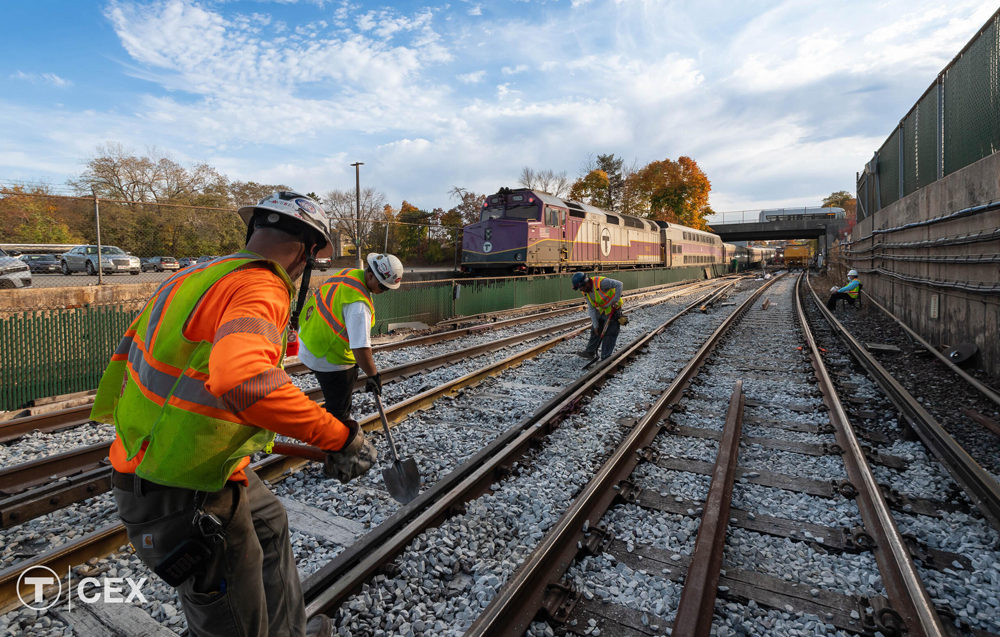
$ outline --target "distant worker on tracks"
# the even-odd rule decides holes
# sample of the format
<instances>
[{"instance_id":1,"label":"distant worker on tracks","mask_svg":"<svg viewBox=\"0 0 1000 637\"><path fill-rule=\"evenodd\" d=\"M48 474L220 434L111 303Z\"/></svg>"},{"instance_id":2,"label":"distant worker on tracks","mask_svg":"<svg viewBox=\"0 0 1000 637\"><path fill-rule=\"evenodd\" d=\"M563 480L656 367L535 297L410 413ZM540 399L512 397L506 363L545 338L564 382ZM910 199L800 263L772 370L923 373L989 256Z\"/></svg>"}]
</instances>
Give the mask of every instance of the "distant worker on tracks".
<instances>
[{"instance_id":1,"label":"distant worker on tracks","mask_svg":"<svg viewBox=\"0 0 1000 637\"><path fill-rule=\"evenodd\" d=\"M300 338L299 360L315 374L324 395L326 408L336 419L350 418L354 386L361 369L367 376L366 386L369 391L381 394L382 382L372 352L370 333L375 323L375 314L372 297L385 291L399 289L402 280L403 268L401 261L394 254L368 254L366 269L345 269L328 279L306 302Z\"/></svg>"},{"instance_id":2,"label":"distant worker on tracks","mask_svg":"<svg viewBox=\"0 0 1000 637\"><path fill-rule=\"evenodd\" d=\"M191 632L200 636L273 636L332 635L332 621L321 615L308 622L284 507L249 466L252 454L268 449L278 432L328 451L326 473L346 482L367 472L376 459L376 450L354 421L339 421L301 392L281 366L288 332L304 303L312 262L333 252L329 223L318 202L294 192L278 192L237 212L247 225L247 247L239 253L184 268L163 282L130 326L102 378L91 415L94 420L114 424L117 436L110 449L114 498L130 542L140 559L178 592ZM296 279L303 277L296 312L290 312Z\"/></svg>"},{"instance_id":3,"label":"distant worker on tracks","mask_svg":"<svg viewBox=\"0 0 1000 637\"><path fill-rule=\"evenodd\" d=\"M582 358L593 358L599 347L601 360L608 359L614 350L621 326L628 323L622 312L623 283L608 277L599 276L591 277L582 272L576 272L571 279L573 289L581 291L588 303L588 311L592 324L591 337L584 351L577 353Z\"/></svg>"},{"instance_id":4,"label":"distant worker on tracks","mask_svg":"<svg viewBox=\"0 0 1000 637\"><path fill-rule=\"evenodd\" d=\"M835 287L831 289L832 294L827 303L827 308L831 311L836 310L837 301L842 299L853 305L859 297L861 287L858 272L852 269L848 273L849 284L839 289Z\"/></svg>"}]
</instances>

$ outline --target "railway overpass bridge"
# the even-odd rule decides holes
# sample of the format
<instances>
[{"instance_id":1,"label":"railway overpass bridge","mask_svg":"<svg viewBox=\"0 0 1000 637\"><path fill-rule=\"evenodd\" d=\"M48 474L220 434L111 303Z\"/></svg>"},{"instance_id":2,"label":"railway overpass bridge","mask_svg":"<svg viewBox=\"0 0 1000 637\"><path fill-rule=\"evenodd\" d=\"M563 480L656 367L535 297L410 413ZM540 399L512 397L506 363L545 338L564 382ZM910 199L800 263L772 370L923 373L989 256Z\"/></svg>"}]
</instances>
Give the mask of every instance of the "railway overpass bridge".
<instances>
[{"instance_id":1,"label":"railway overpass bridge","mask_svg":"<svg viewBox=\"0 0 1000 637\"><path fill-rule=\"evenodd\" d=\"M826 253L829 246L838 238L840 230L846 227L847 222L843 219L805 219L762 222L752 221L726 222L715 224L710 223L713 232L719 235L724 242L805 239L818 239L821 252Z\"/></svg>"}]
</instances>

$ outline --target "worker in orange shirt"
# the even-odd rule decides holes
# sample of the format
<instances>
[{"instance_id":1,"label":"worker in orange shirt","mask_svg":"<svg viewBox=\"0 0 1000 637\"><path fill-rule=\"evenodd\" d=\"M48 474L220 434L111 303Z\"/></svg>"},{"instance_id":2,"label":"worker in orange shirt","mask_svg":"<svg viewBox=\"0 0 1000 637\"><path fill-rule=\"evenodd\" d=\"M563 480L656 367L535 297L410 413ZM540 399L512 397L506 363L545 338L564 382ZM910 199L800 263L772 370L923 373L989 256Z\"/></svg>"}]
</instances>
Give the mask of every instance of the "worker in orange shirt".
<instances>
[{"instance_id":1,"label":"worker in orange shirt","mask_svg":"<svg viewBox=\"0 0 1000 637\"><path fill-rule=\"evenodd\" d=\"M284 507L253 471L246 471L252 454L268 449L277 433L328 450L326 473L346 482L367 472L376 458L375 449L354 420L338 420L300 391L281 367L288 332L304 302L313 260L333 253L329 223L318 202L294 192L278 192L238 212L248 228L245 251L178 271L160 286L127 331L102 378L92 412L93 420L115 424L116 438L110 450L114 499L137 556L178 592L192 635L270 637L333 634L332 620L320 615L307 622ZM291 312L294 283L303 276L296 312Z\"/></svg>"}]
</instances>

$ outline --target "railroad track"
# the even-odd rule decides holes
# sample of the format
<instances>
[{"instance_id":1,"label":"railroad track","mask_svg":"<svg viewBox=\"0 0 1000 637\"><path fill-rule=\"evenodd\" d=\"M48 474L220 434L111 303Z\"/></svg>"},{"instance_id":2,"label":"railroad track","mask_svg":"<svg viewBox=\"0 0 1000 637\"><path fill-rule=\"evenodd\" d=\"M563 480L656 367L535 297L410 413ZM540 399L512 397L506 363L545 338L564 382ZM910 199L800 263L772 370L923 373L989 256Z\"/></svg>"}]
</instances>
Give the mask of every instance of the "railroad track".
<instances>
[{"instance_id":1,"label":"railroad track","mask_svg":"<svg viewBox=\"0 0 1000 637\"><path fill-rule=\"evenodd\" d=\"M567 341L587 329L587 325L577 326L581 321L573 321L562 333L528 349L502 359L486 367L469 373L389 407L387 414L391 420L397 421L418 410L426 409L442 398L484 382L489 377L526 361ZM112 525L57 550L16 565L0 575L0 606L9 601L13 595L12 578L17 576L15 572L34 564L52 564L53 569L81 563L93 557L89 543L93 541L104 549L116 548L124 543L124 535L120 525ZM276 481L290 470L302 468L304 462L273 456L254 464L255 470L267 480ZM719 288L728 288L733 282L714 282L706 286L716 288L689 305L685 311L698 308L722 294ZM633 305L635 311L661 303L671 297L692 292L692 288L684 288L657 297L642 306ZM351 487L365 497L372 497L373 477L371 485ZM426 472L432 481L445 473L443 468ZM386 505L384 494L376 494L376 499ZM368 418L361 424L370 426L375 418ZM574 359L575 370L579 368L579 359ZM425 454L423 459L427 461L429 454ZM532 409L535 404L528 404Z\"/></svg>"},{"instance_id":2,"label":"railroad track","mask_svg":"<svg viewBox=\"0 0 1000 637\"><path fill-rule=\"evenodd\" d=\"M454 328L429 334L373 346L373 353L389 352L407 348L431 345L495 330L505 329L526 323L546 320L581 311L583 307L580 300L558 302L543 306L537 306L468 317L461 317L446 323ZM91 407L89 403L47 413L11 419L0 423L0 444L12 442L34 432L56 432L68 430L88 423ZM710 283L710 281L683 281L676 283L640 289L624 293L625 298L632 301L674 289L696 288ZM285 368L290 375L306 374L309 370L301 363L294 363ZM456 326L476 320L484 320L488 322L462 327ZM508 319L494 320L499 317L511 313L518 315ZM363 386L363 376L359 382Z\"/></svg>"},{"instance_id":3,"label":"railroad track","mask_svg":"<svg viewBox=\"0 0 1000 637\"><path fill-rule=\"evenodd\" d=\"M723 324L645 414L629 424L625 439L473 623L465 635L645 635L824 634L836 632L893 635L992 634L1000 625L997 606L979 597L996 597L999 586L994 564L1000 561L996 539L966 500L924 497L881 484L876 475L907 475L919 459L893 456L886 437L871 433L866 440L854 431L823 358L845 370L848 357L819 351L797 293L799 281L784 280L760 305L742 308ZM977 527L985 546L948 551L941 539L955 532L955 519ZM917 531L904 536L900 527Z\"/></svg>"},{"instance_id":4,"label":"railroad track","mask_svg":"<svg viewBox=\"0 0 1000 637\"><path fill-rule=\"evenodd\" d=\"M110 490L111 471L108 457L110 440L85 446L0 469L0 528L8 528ZM474 368L467 375L458 370L450 374L451 378L428 390L419 391L418 395L391 405L387 411L388 420L393 424L413 411L427 406L439 398L487 375L494 374L577 334L589 324L589 318L583 317L534 330L483 342L382 370L386 400L391 402L394 396L405 396L413 393L412 385L402 389L392 384L460 362L464 368ZM539 339L547 339L536 348L529 348L524 356L502 357L477 372L474 358L524 344ZM356 399L355 413L368 413L361 423L369 430L379 427L370 396L362 395ZM701 283L658 295L651 303L663 302L676 295L717 285ZM311 399L322 402L322 392L317 386L303 390ZM355 384L355 392L363 389L365 379L362 375ZM633 298L633 309L644 308L648 302L636 304Z\"/></svg>"}]
</instances>

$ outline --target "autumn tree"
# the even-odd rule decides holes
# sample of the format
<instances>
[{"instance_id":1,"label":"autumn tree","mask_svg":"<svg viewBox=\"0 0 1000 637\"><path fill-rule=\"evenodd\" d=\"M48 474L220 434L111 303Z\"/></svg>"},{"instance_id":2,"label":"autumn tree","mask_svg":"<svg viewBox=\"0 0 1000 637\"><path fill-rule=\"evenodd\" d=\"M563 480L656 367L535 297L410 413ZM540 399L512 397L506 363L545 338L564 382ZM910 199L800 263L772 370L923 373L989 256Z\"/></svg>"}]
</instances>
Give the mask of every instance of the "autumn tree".
<instances>
[{"instance_id":1,"label":"autumn tree","mask_svg":"<svg viewBox=\"0 0 1000 637\"><path fill-rule=\"evenodd\" d=\"M237 207L256 204L266 197L276 192L292 190L291 188L283 184L262 184L252 181L234 181L229 184L229 195L232 206ZM319 201L319 197L315 198Z\"/></svg>"},{"instance_id":2,"label":"autumn tree","mask_svg":"<svg viewBox=\"0 0 1000 637\"><path fill-rule=\"evenodd\" d=\"M569 194L570 199L607 209L608 176L603 170L595 169L578 179L573 185Z\"/></svg>"},{"instance_id":3,"label":"autumn tree","mask_svg":"<svg viewBox=\"0 0 1000 637\"><path fill-rule=\"evenodd\" d=\"M21 186L14 186L8 189L12 193L0 197L0 243L21 243L66 244L82 242L84 238L72 230L62 218L66 215L66 203L57 199L40 196L50 194L46 187L25 188Z\"/></svg>"},{"instance_id":4,"label":"autumn tree","mask_svg":"<svg viewBox=\"0 0 1000 637\"><path fill-rule=\"evenodd\" d=\"M456 225L461 226L477 223L480 220L480 216L486 196L461 187L455 186L449 192L451 197L458 200L456 206L449 210L449 214L453 212L457 215L460 222Z\"/></svg>"},{"instance_id":5,"label":"autumn tree","mask_svg":"<svg viewBox=\"0 0 1000 637\"><path fill-rule=\"evenodd\" d=\"M676 161L668 159L652 162L636 174L635 188L649 201L649 210L646 216L699 229L708 228L704 218L708 209L708 201L711 185L706 175L690 157L682 156Z\"/></svg>"},{"instance_id":6,"label":"autumn tree","mask_svg":"<svg viewBox=\"0 0 1000 637\"><path fill-rule=\"evenodd\" d=\"M851 233L857 221L856 216L857 200L850 192L841 190L833 193L822 200L822 207L838 207L845 210L847 222L847 227L840 232L842 238Z\"/></svg>"}]
</instances>

